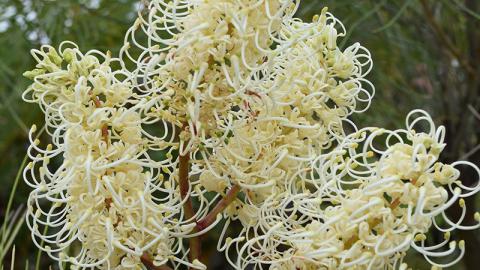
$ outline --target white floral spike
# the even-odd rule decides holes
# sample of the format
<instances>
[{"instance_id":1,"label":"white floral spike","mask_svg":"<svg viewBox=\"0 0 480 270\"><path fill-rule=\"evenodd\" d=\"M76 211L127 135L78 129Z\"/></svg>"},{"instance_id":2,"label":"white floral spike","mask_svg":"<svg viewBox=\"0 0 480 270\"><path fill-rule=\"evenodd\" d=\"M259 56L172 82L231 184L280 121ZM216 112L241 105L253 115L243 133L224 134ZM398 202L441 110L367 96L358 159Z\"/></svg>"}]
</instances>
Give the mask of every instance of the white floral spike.
<instances>
[{"instance_id":1,"label":"white floral spike","mask_svg":"<svg viewBox=\"0 0 480 270\"><path fill-rule=\"evenodd\" d=\"M199 237L226 219L217 247L235 269L403 269L409 269L404 259L410 247L422 254L434 269L448 267L461 260L466 249L464 241L456 242L450 237L452 231L479 229L480 215L474 214L475 224L463 224L468 210L465 198L480 192L480 182L468 187L461 183L460 167L470 167L480 176L480 168L466 160L443 165L438 159L445 146L445 127L437 127L426 111L416 110L407 115L405 129L389 130L377 127L358 128L349 116L365 112L370 106L376 90L366 77L373 67L370 52L357 42L342 50L338 46L346 31L342 23L324 8L310 23L294 17L301 0L150 0L146 9L127 32L118 57L95 50L83 54L73 42L63 42L58 49L46 45L31 52L38 65L23 75L34 81L23 95L25 101L38 104L45 114L46 130L51 139L50 145L35 138L36 126L30 128L28 155L31 161L24 170L24 180L33 189L28 199L27 222L36 245L61 264L68 261L74 269L139 269L145 266L157 269L206 269L206 263L201 261ZM427 235L432 228L445 234L443 242L426 245ZM460 206L462 213L455 221L445 214L449 208ZM244 228L236 235L228 235L228 226L238 221ZM458 253L450 262L438 259Z\"/></svg>"}]
</instances>

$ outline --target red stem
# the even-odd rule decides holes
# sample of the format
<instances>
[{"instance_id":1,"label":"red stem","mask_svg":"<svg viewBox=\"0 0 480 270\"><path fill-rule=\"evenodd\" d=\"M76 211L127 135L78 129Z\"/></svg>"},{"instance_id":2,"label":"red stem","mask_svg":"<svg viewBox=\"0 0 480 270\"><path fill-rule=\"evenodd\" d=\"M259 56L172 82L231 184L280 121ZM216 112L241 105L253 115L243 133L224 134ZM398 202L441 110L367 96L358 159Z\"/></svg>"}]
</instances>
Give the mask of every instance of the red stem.
<instances>
[{"instance_id":1,"label":"red stem","mask_svg":"<svg viewBox=\"0 0 480 270\"><path fill-rule=\"evenodd\" d=\"M183 199L184 199L190 194L188 194L190 187L188 176L189 170L189 162L190 158L188 153L187 153L183 156L179 155L179 182L181 197ZM192 218L194 214L192 202L190 197L188 197L184 205L184 209L187 220L188 219Z\"/></svg>"},{"instance_id":2,"label":"red stem","mask_svg":"<svg viewBox=\"0 0 480 270\"><path fill-rule=\"evenodd\" d=\"M183 206L185 214L187 220L192 218L194 216L194 212L192 203L191 198L188 193L190 185L188 176L189 172L189 163L190 159L188 151L185 155L179 155L179 182L181 197L184 201L186 197L186 200ZM190 259L192 262L200 257L201 253L201 243L199 237L191 237L190 240Z\"/></svg>"},{"instance_id":3,"label":"red stem","mask_svg":"<svg viewBox=\"0 0 480 270\"><path fill-rule=\"evenodd\" d=\"M197 229L200 231L206 228L212 224L216 219L218 214L222 213L235 199L240 190L241 189L239 185L234 185L228 192L224 198L222 198L210 213L202 219L197 222Z\"/></svg>"}]
</instances>

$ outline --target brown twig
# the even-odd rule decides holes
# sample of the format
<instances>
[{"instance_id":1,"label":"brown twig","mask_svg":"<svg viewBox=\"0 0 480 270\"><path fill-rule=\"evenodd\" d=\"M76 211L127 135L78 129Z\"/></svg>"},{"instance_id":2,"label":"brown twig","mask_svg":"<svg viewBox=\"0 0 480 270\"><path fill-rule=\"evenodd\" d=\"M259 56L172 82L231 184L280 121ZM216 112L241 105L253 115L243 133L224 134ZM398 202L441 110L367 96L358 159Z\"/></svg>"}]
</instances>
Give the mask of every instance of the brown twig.
<instances>
[{"instance_id":1,"label":"brown twig","mask_svg":"<svg viewBox=\"0 0 480 270\"><path fill-rule=\"evenodd\" d=\"M186 155L179 155L179 184L180 188L181 198L185 200L185 198L190 194L188 194L190 187L188 173L189 175L189 159L190 161L189 153L184 154ZM185 202L184 207L185 214L187 219L188 219L192 218L194 214L192 202L190 198L191 197L188 197Z\"/></svg>"},{"instance_id":2,"label":"brown twig","mask_svg":"<svg viewBox=\"0 0 480 270\"><path fill-rule=\"evenodd\" d=\"M212 224L216 219L217 215L224 211L235 199L240 190L241 189L239 185L234 185L227 193L225 197L223 198L218 203L210 213L205 217L199 221L197 223L197 229L200 231L206 228Z\"/></svg>"},{"instance_id":3,"label":"brown twig","mask_svg":"<svg viewBox=\"0 0 480 270\"><path fill-rule=\"evenodd\" d=\"M179 183L181 196L182 200L186 200L183 206L185 214L186 220L192 219L194 212L192 203L191 198L188 193L190 188L189 177L189 163L190 159L189 152L188 152L183 155L179 154ZM201 253L201 243L199 237L191 237L189 243L190 241L190 258L192 262L200 257ZM184 131L186 126L184 125Z\"/></svg>"}]
</instances>

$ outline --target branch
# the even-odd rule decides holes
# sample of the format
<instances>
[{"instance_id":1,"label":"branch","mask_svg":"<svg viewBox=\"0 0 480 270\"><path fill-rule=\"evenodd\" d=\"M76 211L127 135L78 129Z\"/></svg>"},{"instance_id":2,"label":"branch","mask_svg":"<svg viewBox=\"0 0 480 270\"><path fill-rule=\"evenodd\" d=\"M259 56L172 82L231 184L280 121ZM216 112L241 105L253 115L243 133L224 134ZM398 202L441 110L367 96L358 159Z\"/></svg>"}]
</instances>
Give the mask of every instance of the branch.
<instances>
[{"instance_id":1,"label":"branch","mask_svg":"<svg viewBox=\"0 0 480 270\"><path fill-rule=\"evenodd\" d=\"M179 182L181 197L183 199L187 198L184 207L185 214L187 219L191 219L192 218L194 214L192 202L190 197L189 196L189 191L190 187L188 173L189 175L189 161L190 159L188 151L184 156L180 155L179 158Z\"/></svg>"},{"instance_id":2,"label":"branch","mask_svg":"<svg viewBox=\"0 0 480 270\"><path fill-rule=\"evenodd\" d=\"M217 215L223 212L235 199L237 195L240 191L240 186L238 185L234 185L228 192L224 198L222 198L210 213L205 217L199 221L197 223L197 229L200 231L206 228L212 224L216 219Z\"/></svg>"},{"instance_id":3,"label":"branch","mask_svg":"<svg viewBox=\"0 0 480 270\"><path fill-rule=\"evenodd\" d=\"M435 19L432 11L426 0L420 0L422 5L427 22L434 31L436 36L452 57L458 60L460 64L465 70L469 75L475 77L475 70L463 56L461 53L453 43L443 29L440 27Z\"/></svg>"},{"instance_id":4,"label":"branch","mask_svg":"<svg viewBox=\"0 0 480 270\"><path fill-rule=\"evenodd\" d=\"M479 112L470 104L467 106L470 111L475 118L479 121L480 121L480 112Z\"/></svg>"},{"instance_id":5,"label":"branch","mask_svg":"<svg viewBox=\"0 0 480 270\"><path fill-rule=\"evenodd\" d=\"M194 215L194 212L192 203L191 198L188 193L190 188L189 177L189 163L190 157L188 151L185 155L179 155L179 183L181 196L182 200L186 200L183 206L185 214L187 220L191 219ZM201 251L201 245L199 237L193 237L189 239L190 243L190 259L192 262L196 259L199 259Z\"/></svg>"}]
</instances>

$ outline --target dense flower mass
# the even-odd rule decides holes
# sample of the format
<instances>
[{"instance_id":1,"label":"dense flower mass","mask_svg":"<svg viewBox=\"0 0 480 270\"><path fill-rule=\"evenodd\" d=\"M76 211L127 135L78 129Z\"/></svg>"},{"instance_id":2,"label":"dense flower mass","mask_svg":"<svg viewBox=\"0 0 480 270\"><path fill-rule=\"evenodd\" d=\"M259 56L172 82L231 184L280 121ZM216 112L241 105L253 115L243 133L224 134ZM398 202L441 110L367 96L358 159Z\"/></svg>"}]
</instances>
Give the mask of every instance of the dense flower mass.
<instances>
[{"instance_id":1,"label":"dense flower mass","mask_svg":"<svg viewBox=\"0 0 480 270\"><path fill-rule=\"evenodd\" d=\"M151 2L147 18L140 18L127 34L127 42L121 52L122 58L132 61L138 66L133 75L138 77L142 91L151 98L151 116L173 123L180 127L185 124L190 130L186 135L207 144L209 138L220 136L220 131L225 128L221 121L229 121L238 106L242 105L244 96L261 74L273 60L275 54L274 43L280 27L285 20L291 16L296 6L290 1L239 1L175 1L171 2L155 1ZM144 45L137 42L138 36L142 34L147 36L148 43ZM138 50L138 57L134 58L131 47Z\"/></svg>"},{"instance_id":2,"label":"dense flower mass","mask_svg":"<svg viewBox=\"0 0 480 270\"><path fill-rule=\"evenodd\" d=\"M480 224L469 226L460 225L465 217L466 206L463 198L480 191L480 184L474 187L464 187L459 180L459 172L456 167L462 165L471 166L480 174L475 165L467 162L457 162L451 165L439 163L437 158L443 148L444 128L435 129L428 115L422 111L415 111L409 116L406 129L393 131L375 128L366 128L345 136L331 152L321 155L311 163L311 171L291 179L289 191L283 197L278 196L256 212L261 221L245 225L245 233L230 242L227 247L234 246L246 257L238 259L235 264L240 270L251 264L259 266L269 261L274 269L347 269L354 266L360 269L399 269L406 251L411 247L423 254L433 266L446 267L453 265L462 257L465 247L464 241L450 241L450 232L455 229L477 229ZM425 246L426 234L433 225L445 234L445 241L433 246ZM459 203L463 213L458 221L451 221L444 211L455 203ZM454 254L457 245L461 253L449 263L436 262L433 258ZM413 127L424 120L430 129L422 133ZM387 138L385 150L378 147L380 138ZM443 225L439 227L437 216L443 216ZM244 235L256 235L244 243ZM480 222L478 214L474 217Z\"/></svg>"},{"instance_id":3,"label":"dense flower mass","mask_svg":"<svg viewBox=\"0 0 480 270\"><path fill-rule=\"evenodd\" d=\"M32 161L24 171L24 179L33 188L28 201L28 223L35 243L60 263L69 262L77 269L141 269L146 266L155 269L204 269L198 236L207 233L224 219L224 224L217 247L235 269L407 269L406 252L411 248L422 254L435 267L448 267L462 259L466 243L451 240L451 232L456 229L467 230L480 228L480 214L475 214L476 225L464 225L467 210L464 198L480 192L480 181L473 186L463 186L460 167L469 167L480 176L478 166L465 161L443 164L438 159L444 147L444 127L436 127L427 112L417 110L408 115L405 129L358 128L348 117L368 110L375 91L373 86L366 78L372 67L370 52L357 43L340 50L337 44L345 34L344 25L325 9L309 23L293 17L300 4L300 0L152 0L127 33L118 58L95 50L83 54L74 43L64 42L57 50L47 45L32 53L37 63L36 69L25 73L34 82L24 93L25 101L38 104L45 114L45 128L52 142L46 146L34 138L35 125L30 132L31 144L28 152ZM444 233L444 241L432 244L426 237L432 228ZM463 213L454 221L444 212L458 205ZM242 224L240 233L229 230L231 223ZM449 257L448 262L437 257Z\"/></svg>"},{"instance_id":4,"label":"dense flower mass","mask_svg":"<svg viewBox=\"0 0 480 270\"><path fill-rule=\"evenodd\" d=\"M37 69L25 75L30 76L35 72L35 81L25 93L25 100L39 104L46 114L46 126L53 143L42 149L38 140L32 142L29 152L32 161L25 170L25 179L34 190L30 195L28 224L32 231L33 240L37 243L46 243L40 248L60 261L70 262L80 267L102 266L108 269L120 266L130 268L140 264L140 258L146 250L153 250L159 263L165 263L174 252L175 246L173 235L182 234L181 228L176 227L172 217L179 212L177 197L171 188L175 183L162 182L158 169L164 164L152 161L146 152L146 141L142 138L141 117L136 108L141 103L131 103L132 89L128 81L117 79L123 74L112 70L110 65L117 60L92 50L84 55L76 48L61 48L59 52L46 45L40 50L32 52L38 62ZM75 255L68 254L71 245L81 241L81 250ZM155 191L167 194L159 198L154 196ZM44 226L48 226L48 231L43 231ZM31 135L37 130L33 126Z\"/></svg>"},{"instance_id":5,"label":"dense flower mass","mask_svg":"<svg viewBox=\"0 0 480 270\"><path fill-rule=\"evenodd\" d=\"M324 150L331 148L334 139L343 136L342 122L352 113L361 111L368 106L373 93L373 86L363 78L368 73L371 62L368 51L356 44L342 51L335 46L338 33L335 29L336 20L324 9L322 14L310 24L293 21L282 31L282 36L292 45L278 54L268 76L256 83L249 92L250 96L245 100L238 118L233 121L231 128L231 136L225 141L221 141L215 148L215 155L205 159L208 165L202 183L205 187L226 186L222 182L233 182L250 190L249 198L255 201L260 201L274 193L284 193L288 179L296 178L298 173L308 167L310 162Z\"/></svg>"}]
</instances>

